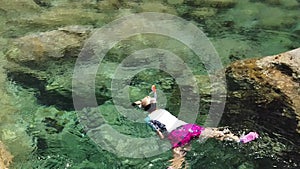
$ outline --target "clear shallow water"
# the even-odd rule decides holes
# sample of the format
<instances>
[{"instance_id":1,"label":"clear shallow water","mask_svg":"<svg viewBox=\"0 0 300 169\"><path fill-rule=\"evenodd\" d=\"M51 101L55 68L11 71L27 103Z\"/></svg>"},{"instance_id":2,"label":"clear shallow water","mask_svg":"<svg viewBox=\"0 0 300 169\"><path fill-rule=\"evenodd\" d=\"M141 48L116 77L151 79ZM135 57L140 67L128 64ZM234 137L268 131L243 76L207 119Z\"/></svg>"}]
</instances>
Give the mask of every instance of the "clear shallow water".
<instances>
[{"instance_id":1,"label":"clear shallow water","mask_svg":"<svg viewBox=\"0 0 300 169\"><path fill-rule=\"evenodd\" d=\"M104 1L100 3L92 0L83 1L67 0L48 1L14 0L8 1L2 0L0 9L1 57L1 66L7 64L4 55L10 39L42 31L47 31L69 25L91 25L98 28L117 18L131 13L148 11L165 12L177 15L191 21L205 32L218 52L224 66L235 60L252 57L270 55L286 51L299 46L299 6L298 1L267 1L263 3L255 1L240 1L231 6L216 6L203 3L202 5L188 1L182 4L174 4L163 1L138 1L130 2ZM103 150L87 137L82 126L78 123L78 119L75 111L61 109L55 96L41 100L39 96L39 89L13 82L6 78L6 71L1 69L1 91L2 95L1 104L1 138L15 157L11 168L114 168L165 168L171 158L170 150L158 156L142 159L136 159L119 157L108 151ZM276 168L281 168L289 162L282 161L276 162L276 158L272 158L273 154L268 154L270 149L278 149L278 153L287 146L280 143L268 145L268 135L261 134L263 138L256 144L243 146L218 142L210 140L202 144L194 143L192 152L188 154L187 159L192 168ZM169 101L166 107L174 114L178 113L178 89L173 85L174 81L167 75L161 72L154 72L152 76L142 71L132 85L143 91L134 92L132 100L143 96L136 94L146 93L151 84L156 83L163 89ZM117 113L108 102L100 108L105 110L104 116L108 123L124 134L144 137L153 134L144 124L131 122ZM121 43L111 51L112 55L118 52L124 55L132 51L153 45L146 37L139 40ZM202 101L200 109L202 113L197 120L198 124L203 124L209 107L209 102ZM170 41L166 47L171 50L179 48L176 42ZM201 75L206 75L205 69L201 68L194 71ZM257 152L256 146L260 146L263 151ZM52 106L45 104L51 102ZM288 165L292 168L292 163Z\"/></svg>"}]
</instances>

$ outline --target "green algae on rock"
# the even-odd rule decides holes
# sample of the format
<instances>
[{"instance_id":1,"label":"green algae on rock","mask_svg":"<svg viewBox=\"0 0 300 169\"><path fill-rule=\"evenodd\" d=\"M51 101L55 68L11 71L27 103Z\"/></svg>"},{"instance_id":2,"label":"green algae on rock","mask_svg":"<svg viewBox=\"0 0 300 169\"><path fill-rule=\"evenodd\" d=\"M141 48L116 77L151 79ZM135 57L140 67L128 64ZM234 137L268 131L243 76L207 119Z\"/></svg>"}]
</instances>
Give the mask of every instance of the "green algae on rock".
<instances>
[{"instance_id":1,"label":"green algae on rock","mask_svg":"<svg viewBox=\"0 0 300 169\"><path fill-rule=\"evenodd\" d=\"M178 5L184 3L184 0L167 0L167 3L171 5Z\"/></svg>"},{"instance_id":2,"label":"green algae on rock","mask_svg":"<svg viewBox=\"0 0 300 169\"><path fill-rule=\"evenodd\" d=\"M8 63L4 60L4 53L0 52L1 63L0 74L0 83L1 81L0 90L1 97L0 102L0 106L1 110L0 117L0 121L1 133L0 131L1 148L2 142L12 155L13 154L15 160L20 160L18 161L26 160L26 157L31 153L34 148L33 141L32 139L26 131L26 127L28 123L21 118L22 110L20 107L21 102L24 102L23 97L20 97L18 93L19 92L16 86L13 82L7 82L7 77L5 72L2 66ZM6 158L10 158L9 154L7 154ZM1 44L5 44L5 42L1 41ZM5 168L1 165L0 163L0 168Z\"/></svg>"},{"instance_id":3,"label":"green algae on rock","mask_svg":"<svg viewBox=\"0 0 300 169\"><path fill-rule=\"evenodd\" d=\"M238 2L235 0L188 0L187 3L190 3L197 6L207 6L217 8L229 8L235 6L235 4Z\"/></svg>"},{"instance_id":4,"label":"green algae on rock","mask_svg":"<svg viewBox=\"0 0 300 169\"><path fill-rule=\"evenodd\" d=\"M41 10L39 6L31 0L12 0L8 1L4 0L0 0L0 5L1 3L0 9L14 15L18 15L26 13L31 13L40 12Z\"/></svg>"},{"instance_id":5,"label":"green algae on rock","mask_svg":"<svg viewBox=\"0 0 300 169\"><path fill-rule=\"evenodd\" d=\"M289 1L285 0L265 0L264 2L269 4L272 5L281 5L287 8L294 8L299 7L300 4L299 3L297 0L287 0Z\"/></svg>"},{"instance_id":6,"label":"green algae on rock","mask_svg":"<svg viewBox=\"0 0 300 169\"><path fill-rule=\"evenodd\" d=\"M173 7L165 5L161 2L157 1L152 1L154 2L148 1L150 2L146 2L140 5L139 12L155 12L166 13L176 15L177 13L175 9Z\"/></svg>"},{"instance_id":7,"label":"green algae on rock","mask_svg":"<svg viewBox=\"0 0 300 169\"><path fill-rule=\"evenodd\" d=\"M196 8L196 9L192 11L191 16L197 20L201 20L208 19L208 18L216 15L217 11L217 9L208 7L203 7L201 8Z\"/></svg>"}]
</instances>

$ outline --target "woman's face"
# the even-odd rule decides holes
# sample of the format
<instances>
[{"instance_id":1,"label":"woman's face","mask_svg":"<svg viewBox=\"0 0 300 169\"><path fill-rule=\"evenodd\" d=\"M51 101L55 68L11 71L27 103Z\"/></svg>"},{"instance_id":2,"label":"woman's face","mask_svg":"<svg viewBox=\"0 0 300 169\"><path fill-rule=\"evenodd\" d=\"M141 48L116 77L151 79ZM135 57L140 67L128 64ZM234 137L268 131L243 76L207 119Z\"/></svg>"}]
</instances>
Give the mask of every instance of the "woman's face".
<instances>
[{"instance_id":1,"label":"woman's face","mask_svg":"<svg viewBox=\"0 0 300 169\"><path fill-rule=\"evenodd\" d=\"M151 96L148 96L144 97L144 98L133 103L133 105L136 105L141 108L144 108L148 105L152 103L156 103L156 100L150 97Z\"/></svg>"},{"instance_id":2,"label":"woman's face","mask_svg":"<svg viewBox=\"0 0 300 169\"><path fill-rule=\"evenodd\" d=\"M151 97L149 96L144 97L141 101L142 108L143 107L144 107L150 104L151 102Z\"/></svg>"}]
</instances>

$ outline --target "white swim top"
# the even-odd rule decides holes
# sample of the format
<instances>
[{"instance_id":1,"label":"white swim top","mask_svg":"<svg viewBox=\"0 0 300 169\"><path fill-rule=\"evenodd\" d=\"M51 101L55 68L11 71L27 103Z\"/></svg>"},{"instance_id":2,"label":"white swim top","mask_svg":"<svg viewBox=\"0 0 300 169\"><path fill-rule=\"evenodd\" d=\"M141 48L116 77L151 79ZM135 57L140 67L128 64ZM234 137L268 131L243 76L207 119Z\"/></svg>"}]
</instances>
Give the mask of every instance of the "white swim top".
<instances>
[{"instance_id":1,"label":"white swim top","mask_svg":"<svg viewBox=\"0 0 300 169\"><path fill-rule=\"evenodd\" d=\"M156 120L165 125L168 132L170 132L175 129L187 123L181 120L180 120L173 115L169 112L164 109L157 109L148 115L148 117L152 120Z\"/></svg>"}]
</instances>

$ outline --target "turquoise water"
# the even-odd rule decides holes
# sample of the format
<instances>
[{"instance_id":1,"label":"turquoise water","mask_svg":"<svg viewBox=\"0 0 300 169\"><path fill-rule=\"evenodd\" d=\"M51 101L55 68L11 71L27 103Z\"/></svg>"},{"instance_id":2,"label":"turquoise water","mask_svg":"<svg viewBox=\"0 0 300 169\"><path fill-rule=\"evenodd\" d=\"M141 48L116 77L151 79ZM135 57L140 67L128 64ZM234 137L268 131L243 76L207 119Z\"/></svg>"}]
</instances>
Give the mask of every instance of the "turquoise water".
<instances>
[{"instance_id":1,"label":"turquoise water","mask_svg":"<svg viewBox=\"0 0 300 169\"><path fill-rule=\"evenodd\" d=\"M106 150L94 141L101 138L109 139L109 134L104 134L92 139L87 135L85 125L78 119L78 112L74 109L71 90L72 75L77 55L73 55L72 48L63 51L65 58L50 58L40 61L38 57L28 61L17 60L7 57L9 52L14 47L11 42L15 39L72 25L83 25L95 29L100 28L119 18L135 13L148 12L160 12L172 14L191 22L204 32L215 48L224 67L234 61L242 59L276 54L300 47L300 17L299 12L300 2L296 0L266 0L262 1L250 0L215 0L211 1L197 0L136 1L60 0L0 0L0 44L1 67L0 71L1 87L0 139L15 158L9 168L24 169L38 168L43 169L59 169L70 168L74 169L137 168L165 168L169 165L168 161L172 158L171 151L165 151L155 156L140 158L121 157L111 151ZM108 124L121 134L138 138L145 138L156 135L143 123L133 121L116 109L109 89L113 72L122 61L133 52L148 48L163 48L181 56L196 76L201 97L199 112L196 122L204 125L211 101L209 82L207 75L207 68L196 58L194 53L180 42L168 37L150 34L134 36L117 43L107 54L103 60L103 66L98 72L96 86L97 99L99 106L87 109L89 118L96 114L95 123L102 126L104 122ZM294 145L284 138L266 133L263 127L254 129L261 133L261 138L254 143L246 145L209 140L204 143L193 142L193 150L186 156L191 168L207 168L211 169L228 168L236 169L281 168L298 168L300 163L295 152L295 158L283 158L286 151L293 149ZM149 92L150 85L155 84L162 91L160 107L165 107L175 115L179 115L180 101L181 95L176 80L166 72L155 70L142 70L127 83L130 87L130 101L140 99ZM43 56L56 51L55 47L51 46L54 50L36 49ZM21 51L27 55L31 48ZM73 42L70 37L61 41ZM242 126L229 126L234 129Z\"/></svg>"}]
</instances>

